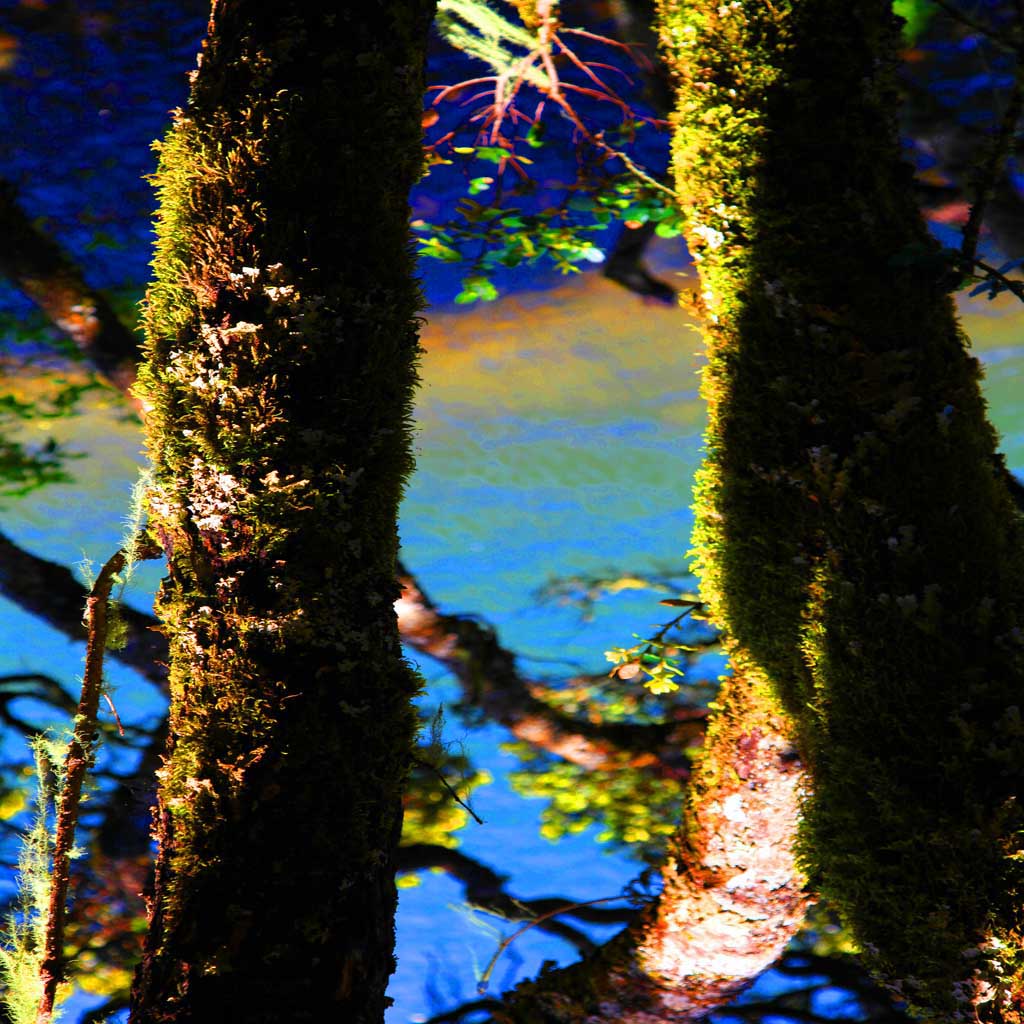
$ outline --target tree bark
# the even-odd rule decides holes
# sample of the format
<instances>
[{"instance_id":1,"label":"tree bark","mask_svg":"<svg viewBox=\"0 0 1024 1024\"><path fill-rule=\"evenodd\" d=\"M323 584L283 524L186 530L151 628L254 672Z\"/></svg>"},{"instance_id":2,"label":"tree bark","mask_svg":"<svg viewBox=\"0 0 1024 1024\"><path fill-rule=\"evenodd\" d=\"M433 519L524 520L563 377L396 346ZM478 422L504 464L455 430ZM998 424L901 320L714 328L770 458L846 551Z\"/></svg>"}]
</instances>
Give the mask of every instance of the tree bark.
<instances>
[{"instance_id":1,"label":"tree bark","mask_svg":"<svg viewBox=\"0 0 1024 1024\"><path fill-rule=\"evenodd\" d=\"M1024 674L1022 530L979 389L980 367L967 351L948 291L956 276L929 237L913 201L910 168L902 164L893 119L898 31L888 0L797 0L758 4L662 0L662 41L678 80L673 163L703 284L709 361L702 383L710 411L706 461L698 482L697 548L703 591L719 623L772 682L798 727L798 741L814 778L800 843L817 883L850 921L871 962L898 995L932 1020L1021 1020L1024 1003L1022 814L1019 802L1024 762L1019 706Z\"/></svg>"},{"instance_id":2,"label":"tree bark","mask_svg":"<svg viewBox=\"0 0 1024 1024\"><path fill-rule=\"evenodd\" d=\"M402 659L394 613L397 502L411 463L408 426L417 352L416 317L422 301L412 277L407 197L421 167L420 113L429 0L368 0L358 6L217 0L190 99L161 148L156 276L146 301L147 360L139 374L154 474L150 521L170 560L157 608L170 644L170 739L160 781L156 831L159 849L149 934L132 995L132 1022L380 1022L393 961L394 852L401 826L400 801L416 725L411 700L419 680Z\"/></svg>"},{"instance_id":3,"label":"tree bark","mask_svg":"<svg viewBox=\"0 0 1024 1024\"><path fill-rule=\"evenodd\" d=\"M500 1024L562 1024L579 1021L597 1024L682 1024L701 1020L744 990L779 957L803 920L807 900L803 875L796 862L795 839L805 773L793 745L790 725L771 694L766 679L738 660L735 676L725 681L709 724L708 735L690 783L686 812L673 851L662 871L663 892L632 925L579 964L546 973L518 987L492 1015Z\"/></svg>"}]
</instances>

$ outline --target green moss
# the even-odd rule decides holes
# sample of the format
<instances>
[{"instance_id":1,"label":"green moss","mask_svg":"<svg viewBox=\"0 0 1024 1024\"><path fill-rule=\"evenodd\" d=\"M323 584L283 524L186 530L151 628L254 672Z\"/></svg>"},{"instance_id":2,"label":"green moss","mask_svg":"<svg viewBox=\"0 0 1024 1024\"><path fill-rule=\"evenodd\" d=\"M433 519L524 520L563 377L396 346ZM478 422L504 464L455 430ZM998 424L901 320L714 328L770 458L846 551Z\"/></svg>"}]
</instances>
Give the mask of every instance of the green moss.
<instances>
[{"instance_id":1,"label":"green moss","mask_svg":"<svg viewBox=\"0 0 1024 1024\"><path fill-rule=\"evenodd\" d=\"M155 182L161 199L153 284L146 297L147 362L140 376L153 478L150 490L151 529L166 549L171 567L157 602L170 643L171 742L161 776L156 911L134 997L133 1020L233 1020L322 1020L324 1012L357 1022L379 1018L392 962L394 889L391 855L400 829L401 795L416 727L410 701L420 682L401 656L394 614L397 503L412 463L409 439L411 391L416 379L418 294L409 251L407 195L420 170L421 71L430 3L408 0L350 13L316 4L264 13L256 4L220 2L189 101L163 144Z\"/></svg>"},{"instance_id":2,"label":"green moss","mask_svg":"<svg viewBox=\"0 0 1024 1024\"><path fill-rule=\"evenodd\" d=\"M1006 491L979 387L979 374L934 269L898 258L914 246L931 251L891 124L894 95L890 72L899 34L888 4L806 0L770 5L665 1L662 36L680 88L673 161L705 290L709 360L702 387L710 409L706 461L698 480L696 549L704 593L722 626L771 677L798 730L816 781L801 839L809 870L852 925L878 970L921 1011L942 1019L1020 1019L1021 817L1017 802L1024 756L1012 719L1024 676L1021 587L1024 558L1019 520Z\"/></svg>"}]
</instances>

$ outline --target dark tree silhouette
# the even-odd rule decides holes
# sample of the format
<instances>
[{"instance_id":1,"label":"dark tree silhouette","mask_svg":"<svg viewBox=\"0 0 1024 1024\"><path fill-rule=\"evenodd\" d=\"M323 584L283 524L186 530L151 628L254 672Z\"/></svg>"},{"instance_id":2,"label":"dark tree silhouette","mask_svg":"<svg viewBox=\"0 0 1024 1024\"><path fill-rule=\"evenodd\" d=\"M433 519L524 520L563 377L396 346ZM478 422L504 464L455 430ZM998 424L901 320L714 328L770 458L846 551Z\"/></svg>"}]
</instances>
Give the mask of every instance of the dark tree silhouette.
<instances>
[{"instance_id":1,"label":"dark tree silhouette","mask_svg":"<svg viewBox=\"0 0 1024 1024\"><path fill-rule=\"evenodd\" d=\"M170 562L156 605L170 646L170 739L158 790L156 879L145 953L131 997L134 1022L380 1020L393 963L394 855L401 824L401 798L416 726L410 700L420 684L401 656L394 611L397 502L410 464L408 422L417 351L418 290L413 280L408 237L408 192L422 165L419 119L429 0L372 0L357 6L217 0L191 94L161 148L156 278L146 297L146 360L139 375L153 475L149 524Z\"/></svg>"}]
</instances>

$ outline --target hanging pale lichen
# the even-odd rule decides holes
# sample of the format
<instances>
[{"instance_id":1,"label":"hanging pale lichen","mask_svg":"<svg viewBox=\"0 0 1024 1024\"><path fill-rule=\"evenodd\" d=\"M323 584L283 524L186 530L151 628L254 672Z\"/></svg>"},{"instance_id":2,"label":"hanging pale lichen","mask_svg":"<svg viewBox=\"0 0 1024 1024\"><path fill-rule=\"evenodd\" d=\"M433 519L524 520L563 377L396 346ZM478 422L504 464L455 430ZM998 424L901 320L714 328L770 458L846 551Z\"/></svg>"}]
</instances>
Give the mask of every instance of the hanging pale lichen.
<instances>
[{"instance_id":1,"label":"hanging pale lichen","mask_svg":"<svg viewBox=\"0 0 1024 1024\"><path fill-rule=\"evenodd\" d=\"M534 11L533 2L517 5L523 25L510 21L483 0L439 0L435 25L442 37L454 48L487 64L498 76L523 77L532 85L543 91L550 88L551 82L546 72L527 56L537 49L536 18L529 18Z\"/></svg>"},{"instance_id":2,"label":"hanging pale lichen","mask_svg":"<svg viewBox=\"0 0 1024 1024\"><path fill-rule=\"evenodd\" d=\"M698 482L696 550L705 596L721 626L770 677L792 716L815 779L801 840L812 876L851 922L872 963L901 997L935 1019L1021 1020L1024 1001L1022 812L1017 800L1024 770L1020 700L1024 678L1022 519L1010 501L979 387L980 367L966 350L942 273L913 200L910 169L901 162L892 116L898 27L887 0L792 0L776 3L662 0L662 42L678 83L674 169L702 279L709 361L702 383L710 414L706 460Z\"/></svg>"}]
</instances>

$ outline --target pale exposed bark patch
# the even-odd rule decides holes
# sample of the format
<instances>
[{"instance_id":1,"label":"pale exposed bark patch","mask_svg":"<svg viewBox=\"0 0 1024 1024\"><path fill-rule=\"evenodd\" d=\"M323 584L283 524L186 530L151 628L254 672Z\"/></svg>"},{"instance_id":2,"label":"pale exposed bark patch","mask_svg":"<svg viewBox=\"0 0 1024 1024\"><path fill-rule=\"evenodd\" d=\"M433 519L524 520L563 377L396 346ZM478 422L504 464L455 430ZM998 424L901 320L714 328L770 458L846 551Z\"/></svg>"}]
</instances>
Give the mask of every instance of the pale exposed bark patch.
<instances>
[{"instance_id":1,"label":"pale exposed bark patch","mask_svg":"<svg viewBox=\"0 0 1024 1024\"><path fill-rule=\"evenodd\" d=\"M611 941L595 957L522 986L511 996L507 1017L498 1011L494 1019L533 1024L684 1024L699 1021L747 988L779 956L802 923L808 900L795 851L796 827L806 783L806 773L794 750L791 729L761 674L734 651L736 675L723 683L701 757L691 779L686 813L673 854L663 872L664 887L660 898L644 912L639 922Z\"/></svg>"},{"instance_id":2,"label":"pale exposed bark patch","mask_svg":"<svg viewBox=\"0 0 1024 1024\"><path fill-rule=\"evenodd\" d=\"M806 783L805 771L794 753L791 731L782 716L758 707L747 690L755 685L746 676L728 681L726 687L746 713L729 729L727 737L714 725L707 757L691 784L697 790L691 798L689 821L689 851L666 867L661 912L640 943L637 961L666 988L664 1006L690 1020L727 1001L778 958L804 918L807 901L794 848L800 805Z\"/></svg>"}]
</instances>

